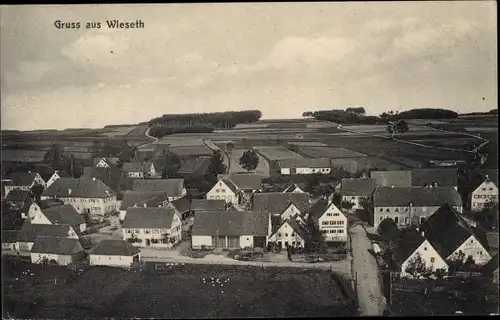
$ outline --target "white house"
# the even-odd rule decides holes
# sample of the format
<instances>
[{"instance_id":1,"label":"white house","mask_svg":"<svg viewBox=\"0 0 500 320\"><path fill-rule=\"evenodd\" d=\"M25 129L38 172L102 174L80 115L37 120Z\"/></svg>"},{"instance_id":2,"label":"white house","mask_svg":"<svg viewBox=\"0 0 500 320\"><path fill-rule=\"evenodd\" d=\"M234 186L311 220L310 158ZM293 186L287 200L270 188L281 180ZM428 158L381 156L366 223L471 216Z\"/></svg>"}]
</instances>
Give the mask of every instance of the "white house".
<instances>
[{"instance_id":1,"label":"white house","mask_svg":"<svg viewBox=\"0 0 500 320\"><path fill-rule=\"evenodd\" d=\"M140 261L141 256L141 252L139 248L135 247L128 242L123 240L103 240L95 247L89 251L89 261L91 266L103 266L124 267L129 268Z\"/></svg>"},{"instance_id":2,"label":"white house","mask_svg":"<svg viewBox=\"0 0 500 320\"><path fill-rule=\"evenodd\" d=\"M111 157L102 157L100 158L95 158L94 161L94 167L97 168L105 168L107 169L117 165L119 162L119 158Z\"/></svg>"},{"instance_id":3,"label":"white house","mask_svg":"<svg viewBox=\"0 0 500 320\"><path fill-rule=\"evenodd\" d=\"M192 249L215 248L229 248L233 249L240 248L254 247L266 248L272 231L271 218L269 214L262 211L201 211L196 213L192 230L192 237L191 239Z\"/></svg>"},{"instance_id":4,"label":"white house","mask_svg":"<svg viewBox=\"0 0 500 320\"><path fill-rule=\"evenodd\" d=\"M296 221L292 219L286 219L281 225L269 238L269 242L277 243L278 246L282 248L287 248L287 246L298 248L304 248L306 239L306 232L304 228Z\"/></svg>"},{"instance_id":5,"label":"white house","mask_svg":"<svg viewBox=\"0 0 500 320\"><path fill-rule=\"evenodd\" d=\"M162 191L166 193L168 198L168 201L172 201L186 196L187 192L184 183L184 179L135 179L133 185L133 191L141 191L145 192L156 191Z\"/></svg>"},{"instance_id":6,"label":"white house","mask_svg":"<svg viewBox=\"0 0 500 320\"><path fill-rule=\"evenodd\" d=\"M475 212L483 210L485 208L485 204L490 203L498 203L498 179L496 175L490 177L487 173L483 178L480 184L475 187L471 194L470 199L470 205L471 211L475 211Z\"/></svg>"},{"instance_id":7,"label":"white house","mask_svg":"<svg viewBox=\"0 0 500 320\"><path fill-rule=\"evenodd\" d=\"M70 178L71 176L64 171L55 170L54 172L47 182L46 185L47 188L55 181L58 179L63 178Z\"/></svg>"},{"instance_id":8,"label":"white house","mask_svg":"<svg viewBox=\"0 0 500 320\"><path fill-rule=\"evenodd\" d=\"M120 221L124 220L128 208L137 207L148 207L152 208L157 207L166 207L169 202L167 193L163 191L127 191L124 195L119 209L120 211Z\"/></svg>"},{"instance_id":9,"label":"white house","mask_svg":"<svg viewBox=\"0 0 500 320\"><path fill-rule=\"evenodd\" d=\"M68 225L35 224L24 222L18 234L17 245L20 251L26 252L30 252L36 238L39 237L49 237L64 238L79 239L78 235L72 227Z\"/></svg>"},{"instance_id":10,"label":"white house","mask_svg":"<svg viewBox=\"0 0 500 320\"><path fill-rule=\"evenodd\" d=\"M41 263L45 260L49 262L54 262L62 266L66 266L70 264L84 259L85 255L85 252L78 239L47 237L37 237L34 242L30 255L31 255L31 262L35 264Z\"/></svg>"},{"instance_id":11,"label":"white house","mask_svg":"<svg viewBox=\"0 0 500 320\"><path fill-rule=\"evenodd\" d=\"M307 193L297 184L293 183L289 185L281 192L286 193Z\"/></svg>"},{"instance_id":12,"label":"white house","mask_svg":"<svg viewBox=\"0 0 500 320\"><path fill-rule=\"evenodd\" d=\"M122 171L124 175L129 178L137 178L154 177L158 177L160 174L156 170L155 166L153 162L149 161L150 162L125 162L122 167Z\"/></svg>"},{"instance_id":13,"label":"white house","mask_svg":"<svg viewBox=\"0 0 500 320\"><path fill-rule=\"evenodd\" d=\"M253 210L258 211L263 211L272 215L273 216L280 216L282 221L287 219L300 217L304 220L309 212L309 193L294 193L270 192L268 193L256 193L253 197Z\"/></svg>"},{"instance_id":14,"label":"white house","mask_svg":"<svg viewBox=\"0 0 500 320\"><path fill-rule=\"evenodd\" d=\"M331 171L331 160L327 158L291 158L289 159L285 159L278 161L278 163L282 175L297 175L320 174L329 174Z\"/></svg>"},{"instance_id":15,"label":"white house","mask_svg":"<svg viewBox=\"0 0 500 320\"><path fill-rule=\"evenodd\" d=\"M245 200L249 200L254 193L258 191L262 191L262 176L257 174L232 173L234 174L227 175L220 177L218 181L206 195L206 199L215 200L224 200L228 203L235 205L241 204Z\"/></svg>"},{"instance_id":16,"label":"white house","mask_svg":"<svg viewBox=\"0 0 500 320\"><path fill-rule=\"evenodd\" d=\"M100 180L95 178L91 179L85 178L76 179L72 178L60 178L53 182L41 195L41 200L54 199L62 200L66 204L70 204L80 213L88 213L93 216L105 216L113 214L117 212L117 202L116 193Z\"/></svg>"},{"instance_id":17,"label":"white house","mask_svg":"<svg viewBox=\"0 0 500 320\"><path fill-rule=\"evenodd\" d=\"M400 230L400 235L397 239L393 248L393 255L395 260L400 268L400 275L403 277L414 277L409 273L407 272L408 266L420 260L429 268L433 270L443 269L444 271L448 271L448 265L443 258L427 239L426 240L416 229L410 228L408 229ZM423 275L416 275L417 277L421 277Z\"/></svg>"},{"instance_id":18,"label":"white house","mask_svg":"<svg viewBox=\"0 0 500 320\"><path fill-rule=\"evenodd\" d=\"M458 259L461 255L464 261L470 256L473 258L476 265L483 265L490 261L492 258L487 249L487 239L485 234L484 237L481 231L470 226L467 223L460 215L460 213L454 210L451 206L447 205L442 207L426 220L419 228L425 237L434 247L445 261Z\"/></svg>"},{"instance_id":19,"label":"white house","mask_svg":"<svg viewBox=\"0 0 500 320\"><path fill-rule=\"evenodd\" d=\"M33 202L29 208L28 213L28 215L26 219L30 221L42 210L51 208L57 206L64 205L64 202L60 200L54 199L45 199L47 200L42 200Z\"/></svg>"},{"instance_id":20,"label":"white house","mask_svg":"<svg viewBox=\"0 0 500 320\"><path fill-rule=\"evenodd\" d=\"M18 189L28 191L35 185L40 185L45 188L46 184L42 177L37 173L29 171L30 172L16 172L9 175L10 183L5 185L5 198L11 190Z\"/></svg>"},{"instance_id":21,"label":"white house","mask_svg":"<svg viewBox=\"0 0 500 320\"><path fill-rule=\"evenodd\" d=\"M170 248L174 246L182 240L182 222L180 217L173 209L165 208L151 208L137 207L127 209L127 213L122 224L122 230L123 240L130 242L132 245L142 247L159 247Z\"/></svg>"},{"instance_id":22,"label":"white house","mask_svg":"<svg viewBox=\"0 0 500 320\"><path fill-rule=\"evenodd\" d=\"M41 210L35 215L31 221L32 224L44 224L59 225L57 224L67 225L71 226L76 232L80 233L84 233L86 229L86 224L85 220L82 215L79 214L74 207L68 204L56 206L50 208Z\"/></svg>"},{"instance_id":23,"label":"white house","mask_svg":"<svg viewBox=\"0 0 500 320\"><path fill-rule=\"evenodd\" d=\"M343 203L345 202L352 203L352 207L351 210L363 209L362 202L363 199L368 199L371 197L377 186L376 180L372 179L354 179L341 179L340 189L341 201Z\"/></svg>"},{"instance_id":24,"label":"white house","mask_svg":"<svg viewBox=\"0 0 500 320\"><path fill-rule=\"evenodd\" d=\"M347 218L335 204L325 199L320 199L311 207L310 212L311 216L322 233L325 241L328 242L347 242Z\"/></svg>"}]
</instances>

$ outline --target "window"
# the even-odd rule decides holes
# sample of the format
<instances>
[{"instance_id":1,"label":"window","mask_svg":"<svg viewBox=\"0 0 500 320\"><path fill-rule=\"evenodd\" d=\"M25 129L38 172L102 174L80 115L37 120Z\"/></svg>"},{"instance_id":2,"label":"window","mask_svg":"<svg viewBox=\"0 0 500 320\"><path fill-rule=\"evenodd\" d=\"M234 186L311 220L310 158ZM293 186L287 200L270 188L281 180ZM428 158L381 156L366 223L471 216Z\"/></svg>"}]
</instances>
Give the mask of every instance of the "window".
<instances>
[{"instance_id":1,"label":"window","mask_svg":"<svg viewBox=\"0 0 500 320\"><path fill-rule=\"evenodd\" d=\"M339 213L333 213L333 216L339 216Z\"/></svg>"},{"instance_id":2,"label":"window","mask_svg":"<svg viewBox=\"0 0 500 320\"><path fill-rule=\"evenodd\" d=\"M327 225L330 223L327 221L322 221L322 225Z\"/></svg>"},{"instance_id":3,"label":"window","mask_svg":"<svg viewBox=\"0 0 500 320\"><path fill-rule=\"evenodd\" d=\"M492 189L494 188L489 188L490 191L494 190Z\"/></svg>"},{"instance_id":4,"label":"window","mask_svg":"<svg viewBox=\"0 0 500 320\"><path fill-rule=\"evenodd\" d=\"M478 255L482 255L482 253L484 252L480 251L479 250Z\"/></svg>"},{"instance_id":5,"label":"window","mask_svg":"<svg viewBox=\"0 0 500 320\"><path fill-rule=\"evenodd\" d=\"M337 221L337 224L340 225L344 225L344 221Z\"/></svg>"},{"instance_id":6,"label":"window","mask_svg":"<svg viewBox=\"0 0 500 320\"><path fill-rule=\"evenodd\" d=\"M482 191L486 191L486 188L482 188Z\"/></svg>"},{"instance_id":7,"label":"window","mask_svg":"<svg viewBox=\"0 0 500 320\"><path fill-rule=\"evenodd\" d=\"M409 220L408 216L407 218L406 216L404 220L406 225L407 223L408 225Z\"/></svg>"},{"instance_id":8,"label":"window","mask_svg":"<svg viewBox=\"0 0 500 320\"><path fill-rule=\"evenodd\" d=\"M381 215L379 218L380 221L383 221L384 219L383 215L382 217Z\"/></svg>"},{"instance_id":9,"label":"window","mask_svg":"<svg viewBox=\"0 0 500 320\"><path fill-rule=\"evenodd\" d=\"M472 240L471 238L470 243L473 244L474 242L473 238Z\"/></svg>"},{"instance_id":10,"label":"window","mask_svg":"<svg viewBox=\"0 0 500 320\"><path fill-rule=\"evenodd\" d=\"M383 208L379 208L381 209L378 211L383 212Z\"/></svg>"},{"instance_id":11,"label":"window","mask_svg":"<svg viewBox=\"0 0 500 320\"><path fill-rule=\"evenodd\" d=\"M427 251L427 247L424 247L424 251Z\"/></svg>"},{"instance_id":12,"label":"window","mask_svg":"<svg viewBox=\"0 0 500 320\"><path fill-rule=\"evenodd\" d=\"M335 221L330 221L330 225L335 225L338 223Z\"/></svg>"},{"instance_id":13,"label":"window","mask_svg":"<svg viewBox=\"0 0 500 320\"><path fill-rule=\"evenodd\" d=\"M221 189L221 192L224 193L225 193L225 189Z\"/></svg>"},{"instance_id":14,"label":"window","mask_svg":"<svg viewBox=\"0 0 500 320\"><path fill-rule=\"evenodd\" d=\"M147 234L151 233L150 232L150 230L148 229L144 229L144 233Z\"/></svg>"},{"instance_id":15,"label":"window","mask_svg":"<svg viewBox=\"0 0 500 320\"><path fill-rule=\"evenodd\" d=\"M424 223L425 221L425 217L420 217L420 223Z\"/></svg>"},{"instance_id":16,"label":"window","mask_svg":"<svg viewBox=\"0 0 500 320\"><path fill-rule=\"evenodd\" d=\"M344 230L342 229L337 230L338 233L344 233Z\"/></svg>"},{"instance_id":17,"label":"window","mask_svg":"<svg viewBox=\"0 0 500 320\"><path fill-rule=\"evenodd\" d=\"M288 233L285 233L285 237L288 237Z\"/></svg>"},{"instance_id":18,"label":"window","mask_svg":"<svg viewBox=\"0 0 500 320\"><path fill-rule=\"evenodd\" d=\"M387 207L386 212L390 212L390 209L388 208Z\"/></svg>"},{"instance_id":19,"label":"window","mask_svg":"<svg viewBox=\"0 0 500 320\"><path fill-rule=\"evenodd\" d=\"M399 217L395 217L394 220L397 225L399 222Z\"/></svg>"},{"instance_id":20,"label":"window","mask_svg":"<svg viewBox=\"0 0 500 320\"><path fill-rule=\"evenodd\" d=\"M280 233L278 233L278 237L281 237L283 235Z\"/></svg>"},{"instance_id":21,"label":"window","mask_svg":"<svg viewBox=\"0 0 500 320\"><path fill-rule=\"evenodd\" d=\"M434 263L435 262L435 258L433 257L431 257L430 260L431 263Z\"/></svg>"},{"instance_id":22,"label":"window","mask_svg":"<svg viewBox=\"0 0 500 320\"><path fill-rule=\"evenodd\" d=\"M399 208L397 208L396 207L395 212L399 212Z\"/></svg>"},{"instance_id":23,"label":"window","mask_svg":"<svg viewBox=\"0 0 500 320\"><path fill-rule=\"evenodd\" d=\"M327 216L330 216L328 217L332 216L332 213L327 213Z\"/></svg>"},{"instance_id":24,"label":"window","mask_svg":"<svg viewBox=\"0 0 500 320\"><path fill-rule=\"evenodd\" d=\"M218 193L219 193L219 189L214 190Z\"/></svg>"}]
</instances>

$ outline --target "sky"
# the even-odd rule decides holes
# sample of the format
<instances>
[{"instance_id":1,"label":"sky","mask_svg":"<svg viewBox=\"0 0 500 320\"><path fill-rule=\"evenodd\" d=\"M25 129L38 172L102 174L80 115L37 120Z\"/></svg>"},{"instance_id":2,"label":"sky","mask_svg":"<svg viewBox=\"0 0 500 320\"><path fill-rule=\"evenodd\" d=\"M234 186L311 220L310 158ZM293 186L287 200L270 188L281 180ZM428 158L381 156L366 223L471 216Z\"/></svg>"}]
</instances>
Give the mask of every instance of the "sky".
<instances>
[{"instance_id":1,"label":"sky","mask_svg":"<svg viewBox=\"0 0 500 320\"><path fill-rule=\"evenodd\" d=\"M498 108L496 3L492 1L404 2L241 3L199 4L0 6L1 128L21 130L79 128L95 128L113 124L133 124L169 113L189 113L260 109L265 119L298 118L306 111L363 106L369 114L377 115L387 110L400 111L416 108L445 108L460 112L485 111ZM106 19L124 21L143 20L144 29L108 29ZM80 29L58 29L53 25L56 20L81 23ZM101 29L85 29L86 22L101 22Z\"/></svg>"}]
</instances>

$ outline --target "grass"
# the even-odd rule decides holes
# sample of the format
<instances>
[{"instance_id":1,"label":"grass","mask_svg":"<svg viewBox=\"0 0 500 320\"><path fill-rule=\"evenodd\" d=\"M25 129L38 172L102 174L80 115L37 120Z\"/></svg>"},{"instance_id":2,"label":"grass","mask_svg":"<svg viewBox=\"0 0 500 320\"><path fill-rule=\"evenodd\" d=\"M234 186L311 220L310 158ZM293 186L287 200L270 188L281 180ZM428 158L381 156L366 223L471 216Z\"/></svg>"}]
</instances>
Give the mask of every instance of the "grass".
<instances>
[{"instance_id":1,"label":"grass","mask_svg":"<svg viewBox=\"0 0 500 320\"><path fill-rule=\"evenodd\" d=\"M294 269L222 266L186 265L171 267L166 273L158 274L153 265L149 263L143 272L104 267L91 267L71 284L57 285L45 283L35 286L29 283L17 281L16 285L12 286L12 279L22 273L25 268L33 269L33 265L25 264L15 270L7 270L4 274L4 311L18 318L35 318L72 319L113 317L114 318L214 318L245 317L354 316L352 302L344 296L329 272ZM60 267L51 267L44 270L36 269L37 277L52 276L54 272L62 274L70 270ZM211 277L220 279L219 283L212 284ZM203 284L203 278L208 279Z\"/></svg>"},{"instance_id":2,"label":"grass","mask_svg":"<svg viewBox=\"0 0 500 320\"><path fill-rule=\"evenodd\" d=\"M342 158L363 157L367 155L361 153L342 148L320 147L303 146L299 146L297 151L302 155L307 157L314 158Z\"/></svg>"}]
</instances>

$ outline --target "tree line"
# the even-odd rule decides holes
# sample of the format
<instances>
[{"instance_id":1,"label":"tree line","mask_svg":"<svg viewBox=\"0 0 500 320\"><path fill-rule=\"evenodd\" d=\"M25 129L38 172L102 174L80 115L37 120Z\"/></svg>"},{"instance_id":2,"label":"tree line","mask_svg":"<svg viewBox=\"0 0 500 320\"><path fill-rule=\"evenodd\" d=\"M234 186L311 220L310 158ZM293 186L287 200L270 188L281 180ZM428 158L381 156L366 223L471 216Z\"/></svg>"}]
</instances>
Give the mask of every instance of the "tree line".
<instances>
[{"instance_id":1,"label":"tree line","mask_svg":"<svg viewBox=\"0 0 500 320\"><path fill-rule=\"evenodd\" d=\"M214 128L212 126L203 124L196 125L188 126L172 127L161 125L156 125L150 128L149 135L154 136L152 137L160 138L168 135L182 133L209 133L213 132Z\"/></svg>"},{"instance_id":2,"label":"tree line","mask_svg":"<svg viewBox=\"0 0 500 320\"><path fill-rule=\"evenodd\" d=\"M157 126L180 127L188 127L198 125L207 125L216 128L231 128L241 123L250 123L258 121L263 116L260 110L246 110L244 111L232 111L224 112L204 113L182 114L166 114L160 117L150 120L148 124L150 127Z\"/></svg>"}]
</instances>

